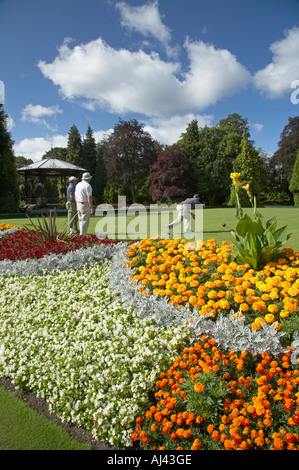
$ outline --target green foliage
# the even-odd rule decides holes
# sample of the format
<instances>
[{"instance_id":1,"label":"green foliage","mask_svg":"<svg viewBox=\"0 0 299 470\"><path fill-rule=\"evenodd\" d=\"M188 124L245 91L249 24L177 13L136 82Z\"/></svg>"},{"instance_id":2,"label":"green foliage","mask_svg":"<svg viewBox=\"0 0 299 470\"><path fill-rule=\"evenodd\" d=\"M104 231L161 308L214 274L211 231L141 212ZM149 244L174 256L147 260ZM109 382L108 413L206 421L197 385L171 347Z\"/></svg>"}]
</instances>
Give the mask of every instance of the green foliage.
<instances>
[{"instance_id":1,"label":"green foliage","mask_svg":"<svg viewBox=\"0 0 299 470\"><path fill-rule=\"evenodd\" d=\"M104 197L104 193L107 182L107 177L106 170L103 158L103 150L101 144L97 142L96 147L96 167L94 177L94 181L96 182L93 187L93 193L96 203L99 204L103 202Z\"/></svg>"},{"instance_id":2,"label":"green foliage","mask_svg":"<svg viewBox=\"0 0 299 470\"><path fill-rule=\"evenodd\" d=\"M239 204L243 207L250 207L250 201L248 196L246 192L242 187L238 188L238 192L233 184L232 186L231 186L230 196L228 201L227 204L229 207L234 207L232 206L238 207L238 203ZM243 211L241 211L241 217Z\"/></svg>"},{"instance_id":3,"label":"green foliage","mask_svg":"<svg viewBox=\"0 0 299 470\"><path fill-rule=\"evenodd\" d=\"M181 134L181 137L177 144L185 148L188 152L189 153L191 162L195 162L198 156L199 152L199 134L200 132L198 126L198 121L193 119L186 129L186 132Z\"/></svg>"},{"instance_id":4,"label":"green foliage","mask_svg":"<svg viewBox=\"0 0 299 470\"><path fill-rule=\"evenodd\" d=\"M224 159L230 167L230 171L234 171L232 166L240 151L240 146L244 132L247 139L248 139L250 135L249 130L248 119L243 117L236 113L234 113L227 116L227 118L220 120L217 127L220 132L221 137L219 143L219 153Z\"/></svg>"},{"instance_id":5,"label":"green foliage","mask_svg":"<svg viewBox=\"0 0 299 470\"><path fill-rule=\"evenodd\" d=\"M289 189L292 193L294 198L295 207L299 205L299 150L298 150L296 159L292 172L291 180L290 181Z\"/></svg>"},{"instance_id":6,"label":"green foliage","mask_svg":"<svg viewBox=\"0 0 299 470\"><path fill-rule=\"evenodd\" d=\"M235 230L231 232L232 240L235 246L236 256L237 261L243 264L247 263L256 271L260 270L268 263L272 261L276 261L280 255L279 250L286 242L290 237L292 235L287 233L287 226L277 228L277 221L276 216L266 221L263 226L262 217L259 213L252 220L246 213L238 223Z\"/></svg>"},{"instance_id":7,"label":"green foliage","mask_svg":"<svg viewBox=\"0 0 299 470\"><path fill-rule=\"evenodd\" d=\"M13 152L13 142L7 128L7 116L3 109L3 105L0 104L0 212L5 213L15 212L18 202L18 180L16 168L15 159Z\"/></svg>"},{"instance_id":8,"label":"green foliage","mask_svg":"<svg viewBox=\"0 0 299 470\"><path fill-rule=\"evenodd\" d=\"M14 195L12 192L8 192L7 194L0 195L0 212L3 213L13 213L16 211L16 207Z\"/></svg>"},{"instance_id":9,"label":"green foliage","mask_svg":"<svg viewBox=\"0 0 299 470\"><path fill-rule=\"evenodd\" d=\"M67 155L67 161L73 164L78 166L82 166L82 145L81 136L76 126L74 124L70 129L68 136Z\"/></svg>"},{"instance_id":10,"label":"green foliage","mask_svg":"<svg viewBox=\"0 0 299 470\"><path fill-rule=\"evenodd\" d=\"M241 143L240 144L240 152L237 157L234 163L234 167L235 171L239 173L239 177L243 185L249 184L252 191L254 195L258 195L260 191L260 171L262 166L262 162L260 162L258 153L252 146L248 141L246 135L244 131ZM238 190L238 195L240 202L243 206L249 206L250 202L247 193L241 186ZM236 203L236 190L233 184L231 190L230 198L228 202L228 206L234 206Z\"/></svg>"},{"instance_id":11,"label":"green foliage","mask_svg":"<svg viewBox=\"0 0 299 470\"><path fill-rule=\"evenodd\" d=\"M224 401L229 393L227 386L223 381L219 381L219 376L215 373L210 371L199 373L196 381L192 382L189 376L187 376L185 381L181 386L182 389L187 391L186 408L194 411L197 416L210 419L212 423L214 422L223 409ZM195 391L197 384L204 389L200 392Z\"/></svg>"},{"instance_id":12,"label":"green foliage","mask_svg":"<svg viewBox=\"0 0 299 470\"><path fill-rule=\"evenodd\" d=\"M131 202L136 202L136 197L141 184L142 186L145 180L148 176L150 166L156 159L156 144L151 137L149 133L144 130L144 126L135 120L125 121L120 119L118 124L114 128L114 132L102 141L103 154L107 175L108 185L125 188L129 191Z\"/></svg>"},{"instance_id":13,"label":"green foliage","mask_svg":"<svg viewBox=\"0 0 299 470\"><path fill-rule=\"evenodd\" d=\"M68 161L67 156L67 149L63 147L56 147L52 148L44 154L42 158L43 160L49 158L55 158L59 160Z\"/></svg>"},{"instance_id":14,"label":"green foliage","mask_svg":"<svg viewBox=\"0 0 299 470\"><path fill-rule=\"evenodd\" d=\"M273 169L275 178L274 183L275 185L282 184L283 189L287 191L292 174L292 172L296 159L297 152L299 147L299 116L295 116L293 117L289 117L287 125L284 128L280 136L280 140L278 144L278 148L271 158L270 165Z\"/></svg>"},{"instance_id":15,"label":"green foliage","mask_svg":"<svg viewBox=\"0 0 299 470\"><path fill-rule=\"evenodd\" d=\"M82 167L83 167L94 177L96 169L96 145L95 140L93 136L93 132L89 124L82 145ZM91 183L92 185L92 180Z\"/></svg>"}]
</instances>

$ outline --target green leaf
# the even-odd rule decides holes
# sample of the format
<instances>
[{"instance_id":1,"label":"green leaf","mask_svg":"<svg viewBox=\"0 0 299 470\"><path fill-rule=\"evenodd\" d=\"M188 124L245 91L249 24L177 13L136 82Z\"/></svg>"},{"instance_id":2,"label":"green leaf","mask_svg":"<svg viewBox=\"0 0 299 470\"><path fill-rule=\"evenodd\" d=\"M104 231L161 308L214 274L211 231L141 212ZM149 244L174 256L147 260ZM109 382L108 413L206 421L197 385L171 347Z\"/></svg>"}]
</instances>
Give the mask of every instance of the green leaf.
<instances>
[{"instance_id":1,"label":"green leaf","mask_svg":"<svg viewBox=\"0 0 299 470\"><path fill-rule=\"evenodd\" d=\"M246 214L240 219L240 220L237 224L236 228L236 232L241 236L244 237L249 230L253 222L251 218Z\"/></svg>"}]
</instances>

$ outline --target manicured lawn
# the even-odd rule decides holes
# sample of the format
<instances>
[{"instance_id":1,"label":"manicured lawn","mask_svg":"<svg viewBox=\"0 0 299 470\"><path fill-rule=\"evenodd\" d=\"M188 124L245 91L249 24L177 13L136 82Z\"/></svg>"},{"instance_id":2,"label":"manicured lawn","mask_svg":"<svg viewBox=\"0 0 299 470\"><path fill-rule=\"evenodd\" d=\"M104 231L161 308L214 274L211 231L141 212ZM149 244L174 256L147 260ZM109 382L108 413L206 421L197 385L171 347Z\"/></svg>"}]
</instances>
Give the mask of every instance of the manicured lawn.
<instances>
[{"instance_id":1,"label":"manicured lawn","mask_svg":"<svg viewBox=\"0 0 299 470\"><path fill-rule=\"evenodd\" d=\"M88 446L79 442L58 425L31 408L12 393L0 386L0 450L89 450Z\"/></svg>"},{"instance_id":2,"label":"manicured lawn","mask_svg":"<svg viewBox=\"0 0 299 470\"><path fill-rule=\"evenodd\" d=\"M104 233L108 232L110 238L126 239L147 238L152 236L165 234L164 225L172 220L176 213L171 213L161 212L160 215L154 213L152 218L144 214L138 215L121 216L115 218L115 226L113 215L98 217L94 215L91 217L88 234L92 234L96 232ZM203 211L203 237L204 241L215 238L218 244L225 240L230 242L230 231L234 229L237 221L234 208L208 208ZM284 225L288 225L288 230L292 235L288 243L294 250L299 250L299 208L286 206L271 206L258 209L266 220L276 215L279 227ZM8 223L19 226L30 223L25 216L24 218L0 219L0 223ZM62 228L66 221L66 217L57 217L58 228ZM176 232L176 237L184 237L183 233ZM245 210L251 217L252 211L250 208ZM192 219L192 227L194 223Z\"/></svg>"}]
</instances>

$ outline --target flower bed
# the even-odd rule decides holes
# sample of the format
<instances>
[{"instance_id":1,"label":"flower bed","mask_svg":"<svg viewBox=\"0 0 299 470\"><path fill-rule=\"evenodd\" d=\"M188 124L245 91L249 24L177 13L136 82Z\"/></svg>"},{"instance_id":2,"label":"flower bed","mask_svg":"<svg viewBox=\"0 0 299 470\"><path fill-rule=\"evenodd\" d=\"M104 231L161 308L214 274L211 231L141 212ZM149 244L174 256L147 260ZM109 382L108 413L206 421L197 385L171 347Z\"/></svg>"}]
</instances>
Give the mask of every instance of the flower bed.
<instances>
[{"instance_id":1,"label":"flower bed","mask_svg":"<svg viewBox=\"0 0 299 470\"><path fill-rule=\"evenodd\" d=\"M0 261L9 259L10 260L25 260L29 258L39 259L51 254L57 254L61 255L86 247L97 245L108 245L115 243L114 241L103 239L105 240L98 239L96 235L91 235L84 237L74 236L70 236L63 240L58 240L41 244L37 243L34 230L17 230L0 238Z\"/></svg>"},{"instance_id":2,"label":"flower bed","mask_svg":"<svg viewBox=\"0 0 299 470\"><path fill-rule=\"evenodd\" d=\"M49 407L64 421L70 421L87 429L96 438L115 445L121 448L130 444L136 416L149 404L148 393L160 372L189 342L190 333L186 328L174 326L167 330L160 326L153 320L139 320L132 311L123 307L108 283L109 260L114 250L125 249L126 244L105 242L88 247L81 248L73 252L47 255L40 259L0 261L0 271L5 264L5 275L0 276L0 298L1 304L0 327L0 374L11 379L21 389L29 389L47 401ZM54 261L53 272L48 271ZM13 274L17 270L20 274Z\"/></svg>"},{"instance_id":3,"label":"flower bed","mask_svg":"<svg viewBox=\"0 0 299 470\"><path fill-rule=\"evenodd\" d=\"M228 315L231 311L240 312L244 315L246 324L251 324L251 329L259 331L264 323L275 325L275 329L285 331L289 340L294 330L299 330L298 313L299 283L299 252L294 252L289 248L282 250L281 257L277 263L269 263L263 270L256 272L247 264L242 265L227 261L227 254L233 250L225 241L219 248L214 240L209 240L197 249L192 244L187 245L178 239L172 240L153 240L143 240L138 244L131 245L128 255L128 266L135 268L135 273L132 277L132 281L137 281L140 285L139 289L146 295L156 293L157 296L167 298L170 303L175 304L179 308L186 304L193 310L194 314L211 318L216 318L222 315Z\"/></svg>"},{"instance_id":4,"label":"flower bed","mask_svg":"<svg viewBox=\"0 0 299 470\"><path fill-rule=\"evenodd\" d=\"M242 265L226 260L232 249L225 241L219 248L213 239L197 247L179 240L168 240L150 239L130 246L127 264L131 270L131 279L144 297L156 296L177 307L178 311L190 308L195 323L204 317L208 318L213 338L199 335L204 345L196 343L179 357L167 371L162 372L156 386L155 402L136 422L137 426L131 438L146 449L240 449L299 449L299 373L297 360L298 344L299 254L288 248L282 251L279 262L267 264L263 270L256 272L247 265ZM278 354L277 346L261 339L253 341L258 332L265 333L270 324L272 328L270 335L277 336L285 349ZM231 348L226 350L229 316L233 326L232 312L241 329L230 328ZM244 350L241 346L240 333L243 338ZM263 349L255 347L260 342ZM214 339L217 335L217 347ZM231 352L235 349L243 352ZM216 327L211 327L213 321Z\"/></svg>"},{"instance_id":5,"label":"flower bed","mask_svg":"<svg viewBox=\"0 0 299 470\"><path fill-rule=\"evenodd\" d=\"M178 357L167 371L160 375L160 379L156 382L157 390L155 394L156 402L143 415L138 417L136 421L137 426L132 436L133 441L139 441L144 449L207 450L299 450L299 435L298 431L299 419L299 370L290 363L291 351L280 357L276 357L268 353L254 356L246 351L226 353L218 349L214 340L201 336L198 343L183 351L182 356Z\"/></svg>"},{"instance_id":6,"label":"flower bed","mask_svg":"<svg viewBox=\"0 0 299 470\"><path fill-rule=\"evenodd\" d=\"M297 358L299 350L297 300L298 254L289 249L284 251L280 260L257 273L247 267L227 262L226 255L232 249L225 243L218 248L213 240L192 250L179 240L144 240L132 244L104 242L88 236L75 250L72 239L50 251L47 245L40 247L41 257L25 258L27 246L20 257L0 261L0 294L1 304L0 327L0 375L9 377L18 387L31 390L48 401L49 406L61 419L86 428L97 438L122 448L136 442L145 449L299 449L299 378ZM12 228L0 238L0 242L22 240L25 233ZM266 304L267 310L262 311L255 307ZM261 328L254 326L257 317Z\"/></svg>"},{"instance_id":7,"label":"flower bed","mask_svg":"<svg viewBox=\"0 0 299 470\"><path fill-rule=\"evenodd\" d=\"M1 225L0 223L0 231L6 231L11 229L16 228L18 229L19 227L9 224L2 223Z\"/></svg>"}]
</instances>

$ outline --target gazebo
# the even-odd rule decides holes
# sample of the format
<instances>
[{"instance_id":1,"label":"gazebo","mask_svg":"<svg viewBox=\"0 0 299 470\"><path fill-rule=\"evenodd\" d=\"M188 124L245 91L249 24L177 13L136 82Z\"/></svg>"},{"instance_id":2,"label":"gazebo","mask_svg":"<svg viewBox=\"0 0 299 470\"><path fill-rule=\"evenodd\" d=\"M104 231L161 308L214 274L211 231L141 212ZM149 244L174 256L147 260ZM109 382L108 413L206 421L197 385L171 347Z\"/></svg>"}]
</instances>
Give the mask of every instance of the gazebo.
<instances>
[{"instance_id":1,"label":"gazebo","mask_svg":"<svg viewBox=\"0 0 299 470\"><path fill-rule=\"evenodd\" d=\"M77 166L65 161L59 160L55 158L48 158L17 169L18 173L25 176L25 195L26 203L32 203L35 198L28 198L27 189L27 181L29 176L37 176L42 185L45 177L53 177L57 178L60 177L62 183L65 182L66 184L65 178L67 177L74 176L80 179L80 175L88 170ZM46 201L51 205L56 203L51 201Z\"/></svg>"}]
</instances>

